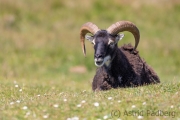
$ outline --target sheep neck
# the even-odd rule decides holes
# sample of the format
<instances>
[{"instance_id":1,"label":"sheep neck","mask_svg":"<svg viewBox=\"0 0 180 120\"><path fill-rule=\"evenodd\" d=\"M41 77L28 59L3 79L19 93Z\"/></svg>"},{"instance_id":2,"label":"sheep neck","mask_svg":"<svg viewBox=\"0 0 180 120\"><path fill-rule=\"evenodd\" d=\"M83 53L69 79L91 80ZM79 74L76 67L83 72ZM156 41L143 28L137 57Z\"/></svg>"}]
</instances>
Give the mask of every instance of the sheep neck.
<instances>
[{"instance_id":1,"label":"sheep neck","mask_svg":"<svg viewBox=\"0 0 180 120\"><path fill-rule=\"evenodd\" d=\"M102 67L109 77L110 78L114 78L117 83L118 81L119 85L120 85L125 82L127 82L127 75L132 75L133 73L133 71L130 66L131 66L126 56L123 51L117 48L113 53L111 62L109 66L104 66L106 65L102 66ZM113 57L114 55L114 59Z\"/></svg>"}]
</instances>

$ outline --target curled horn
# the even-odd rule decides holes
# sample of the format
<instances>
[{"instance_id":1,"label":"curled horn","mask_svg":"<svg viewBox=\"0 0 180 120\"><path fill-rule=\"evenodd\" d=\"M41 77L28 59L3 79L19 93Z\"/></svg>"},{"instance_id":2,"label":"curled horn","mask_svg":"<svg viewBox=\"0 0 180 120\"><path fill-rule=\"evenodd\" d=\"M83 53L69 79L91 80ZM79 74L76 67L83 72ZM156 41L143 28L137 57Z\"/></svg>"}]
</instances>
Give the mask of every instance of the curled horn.
<instances>
[{"instance_id":1,"label":"curled horn","mask_svg":"<svg viewBox=\"0 0 180 120\"><path fill-rule=\"evenodd\" d=\"M99 28L94 24L90 22L88 22L84 24L81 28L80 32L80 36L82 48L84 55L86 55L86 50L84 40L85 42L85 35L88 33L92 33L94 35L98 30L99 32Z\"/></svg>"},{"instance_id":2,"label":"curled horn","mask_svg":"<svg viewBox=\"0 0 180 120\"><path fill-rule=\"evenodd\" d=\"M137 48L140 38L140 33L137 27L136 28L136 24L135 26L132 22L126 21L118 21L120 22L115 22L117 23L113 24L107 29L108 33L113 34L111 35L116 35L120 32L127 31L131 32L134 36L135 40L135 46L133 50L133 51Z\"/></svg>"}]
</instances>

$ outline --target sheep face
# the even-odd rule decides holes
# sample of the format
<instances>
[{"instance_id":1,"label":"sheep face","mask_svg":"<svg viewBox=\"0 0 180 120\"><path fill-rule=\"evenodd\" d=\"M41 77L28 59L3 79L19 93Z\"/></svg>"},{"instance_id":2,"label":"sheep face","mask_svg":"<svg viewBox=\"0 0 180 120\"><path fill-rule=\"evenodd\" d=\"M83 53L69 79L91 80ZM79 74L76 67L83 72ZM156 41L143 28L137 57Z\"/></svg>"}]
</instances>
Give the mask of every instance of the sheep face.
<instances>
[{"instance_id":1,"label":"sheep face","mask_svg":"<svg viewBox=\"0 0 180 120\"><path fill-rule=\"evenodd\" d=\"M121 40L124 36L124 34L113 35L109 34L106 30L101 30L99 31L95 34L93 36L87 35L84 37L88 40L93 43L94 47L94 57L95 65L98 67L100 67L104 65L109 66L111 62L111 60L113 56L113 51L117 48L117 44L119 40Z\"/></svg>"}]
</instances>

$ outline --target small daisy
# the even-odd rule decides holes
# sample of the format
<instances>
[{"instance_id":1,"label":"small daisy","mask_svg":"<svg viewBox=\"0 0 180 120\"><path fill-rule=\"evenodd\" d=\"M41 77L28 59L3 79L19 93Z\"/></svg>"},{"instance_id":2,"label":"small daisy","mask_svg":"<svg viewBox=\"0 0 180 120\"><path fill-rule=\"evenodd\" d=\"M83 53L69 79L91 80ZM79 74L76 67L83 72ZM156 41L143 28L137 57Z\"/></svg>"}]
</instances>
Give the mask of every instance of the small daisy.
<instances>
[{"instance_id":1,"label":"small daisy","mask_svg":"<svg viewBox=\"0 0 180 120\"><path fill-rule=\"evenodd\" d=\"M146 102L141 103L144 105L146 105Z\"/></svg>"},{"instance_id":2,"label":"small daisy","mask_svg":"<svg viewBox=\"0 0 180 120\"><path fill-rule=\"evenodd\" d=\"M19 92L22 92L22 89L19 89Z\"/></svg>"},{"instance_id":3,"label":"small daisy","mask_svg":"<svg viewBox=\"0 0 180 120\"><path fill-rule=\"evenodd\" d=\"M58 104L54 104L53 107L58 108L60 106Z\"/></svg>"},{"instance_id":4,"label":"small daisy","mask_svg":"<svg viewBox=\"0 0 180 120\"><path fill-rule=\"evenodd\" d=\"M20 103L20 100L15 101L18 103Z\"/></svg>"},{"instance_id":5,"label":"small daisy","mask_svg":"<svg viewBox=\"0 0 180 120\"><path fill-rule=\"evenodd\" d=\"M40 97L40 94L36 95L39 97Z\"/></svg>"},{"instance_id":6,"label":"small daisy","mask_svg":"<svg viewBox=\"0 0 180 120\"><path fill-rule=\"evenodd\" d=\"M132 104L132 108L135 108L137 106L133 105Z\"/></svg>"},{"instance_id":7,"label":"small daisy","mask_svg":"<svg viewBox=\"0 0 180 120\"><path fill-rule=\"evenodd\" d=\"M138 119L143 119L143 116L138 116Z\"/></svg>"},{"instance_id":8,"label":"small daisy","mask_svg":"<svg viewBox=\"0 0 180 120\"><path fill-rule=\"evenodd\" d=\"M82 99L81 103L85 103L87 101L83 100Z\"/></svg>"},{"instance_id":9,"label":"small daisy","mask_svg":"<svg viewBox=\"0 0 180 120\"><path fill-rule=\"evenodd\" d=\"M120 101L122 100L118 100L118 103L122 102Z\"/></svg>"},{"instance_id":10,"label":"small daisy","mask_svg":"<svg viewBox=\"0 0 180 120\"><path fill-rule=\"evenodd\" d=\"M96 102L95 101L94 106L98 107L100 105L98 104L100 103Z\"/></svg>"},{"instance_id":11,"label":"small daisy","mask_svg":"<svg viewBox=\"0 0 180 120\"><path fill-rule=\"evenodd\" d=\"M174 108L173 104L172 106L171 104L170 108Z\"/></svg>"},{"instance_id":12,"label":"small daisy","mask_svg":"<svg viewBox=\"0 0 180 120\"><path fill-rule=\"evenodd\" d=\"M26 106L25 105L22 109L26 110L27 109L29 108Z\"/></svg>"},{"instance_id":13,"label":"small daisy","mask_svg":"<svg viewBox=\"0 0 180 120\"><path fill-rule=\"evenodd\" d=\"M81 107L81 104L78 104L77 107Z\"/></svg>"},{"instance_id":14,"label":"small daisy","mask_svg":"<svg viewBox=\"0 0 180 120\"><path fill-rule=\"evenodd\" d=\"M80 119L76 116L75 116L71 118L67 118L67 120L78 120Z\"/></svg>"},{"instance_id":15,"label":"small daisy","mask_svg":"<svg viewBox=\"0 0 180 120\"><path fill-rule=\"evenodd\" d=\"M15 86L16 88L19 87L17 84Z\"/></svg>"},{"instance_id":16,"label":"small daisy","mask_svg":"<svg viewBox=\"0 0 180 120\"><path fill-rule=\"evenodd\" d=\"M65 102L68 100L66 99L62 100Z\"/></svg>"},{"instance_id":17,"label":"small daisy","mask_svg":"<svg viewBox=\"0 0 180 120\"><path fill-rule=\"evenodd\" d=\"M71 120L78 120L80 119L76 116L74 117L72 117Z\"/></svg>"},{"instance_id":18,"label":"small daisy","mask_svg":"<svg viewBox=\"0 0 180 120\"><path fill-rule=\"evenodd\" d=\"M45 119L49 117L48 113L47 115L43 115L43 119L44 117Z\"/></svg>"},{"instance_id":19,"label":"small daisy","mask_svg":"<svg viewBox=\"0 0 180 120\"><path fill-rule=\"evenodd\" d=\"M107 119L108 117L106 114L103 118L103 119Z\"/></svg>"},{"instance_id":20,"label":"small daisy","mask_svg":"<svg viewBox=\"0 0 180 120\"><path fill-rule=\"evenodd\" d=\"M13 105L14 103L15 102L10 102L10 105Z\"/></svg>"},{"instance_id":21,"label":"small daisy","mask_svg":"<svg viewBox=\"0 0 180 120\"><path fill-rule=\"evenodd\" d=\"M112 97L108 97L108 100L112 100Z\"/></svg>"}]
</instances>

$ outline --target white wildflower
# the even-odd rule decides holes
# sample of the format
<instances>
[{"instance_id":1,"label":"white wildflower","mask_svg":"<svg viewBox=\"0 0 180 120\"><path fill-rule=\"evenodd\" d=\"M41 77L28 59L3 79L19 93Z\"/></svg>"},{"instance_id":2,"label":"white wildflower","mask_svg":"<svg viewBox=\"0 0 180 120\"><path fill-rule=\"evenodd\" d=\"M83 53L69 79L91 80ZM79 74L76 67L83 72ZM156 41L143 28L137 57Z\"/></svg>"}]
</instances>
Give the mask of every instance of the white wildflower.
<instances>
[{"instance_id":1,"label":"white wildflower","mask_svg":"<svg viewBox=\"0 0 180 120\"><path fill-rule=\"evenodd\" d=\"M174 108L173 104L172 106L171 104L170 108Z\"/></svg>"},{"instance_id":2,"label":"white wildflower","mask_svg":"<svg viewBox=\"0 0 180 120\"><path fill-rule=\"evenodd\" d=\"M22 109L26 110L27 109L29 108L26 106L25 105Z\"/></svg>"},{"instance_id":3,"label":"white wildflower","mask_svg":"<svg viewBox=\"0 0 180 120\"><path fill-rule=\"evenodd\" d=\"M79 118L75 116L75 117L72 118L72 120L79 120Z\"/></svg>"},{"instance_id":4,"label":"white wildflower","mask_svg":"<svg viewBox=\"0 0 180 120\"><path fill-rule=\"evenodd\" d=\"M81 107L81 104L78 104L77 107Z\"/></svg>"},{"instance_id":5,"label":"white wildflower","mask_svg":"<svg viewBox=\"0 0 180 120\"><path fill-rule=\"evenodd\" d=\"M46 118L45 119L49 117L49 115L47 114L42 116L44 117L42 118Z\"/></svg>"},{"instance_id":6,"label":"white wildflower","mask_svg":"<svg viewBox=\"0 0 180 120\"><path fill-rule=\"evenodd\" d=\"M60 106L58 104L54 104L53 107L58 108Z\"/></svg>"},{"instance_id":7,"label":"white wildflower","mask_svg":"<svg viewBox=\"0 0 180 120\"><path fill-rule=\"evenodd\" d=\"M17 84L15 86L16 88L19 87Z\"/></svg>"},{"instance_id":8,"label":"white wildflower","mask_svg":"<svg viewBox=\"0 0 180 120\"><path fill-rule=\"evenodd\" d=\"M132 104L132 108L135 108L137 106L133 105Z\"/></svg>"},{"instance_id":9,"label":"white wildflower","mask_svg":"<svg viewBox=\"0 0 180 120\"><path fill-rule=\"evenodd\" d=\"M39 97L40 97L40 94L36 95Z\"/></svg>"},{"instance_id":10,"label":"white wildflower","mask_svg":"<svg viewBox=\"0 0 180 120\"><path fill-rule=\"evenodd\" d=\"M15 102L10 102L10 105L13 105L14 103Z\"/></svg>"},{"instance_id":11,"label":"white wildflower","mask_svg":"<svg viewBox=\"0 0 180 120\"><path fill-rule=\"evenodd\" d=\"M138 116L138 119L143 119L143 116Z\"/></svg>"},{"instance_id":12,"label":"white wildflower","mask_svg":"<svg viewBox=\"0 0 180 120\"><path fill-rule=\"evenodd\" d=\"M118 103L122 102L120 101L122 100L118 100Z\"/></svg>"},{"instance_id":13,"label":"white wildflower","mask_svg":"<svg viewBox=\"0 0 180 120\"><path fill-rule=\"evenodd\" d=\"M141 103L144 105L146 105L146 102Z\"/></svg>"},{"instance_id":14,"label":"white wildflower","mask_svg":"<svg viewBox=\"0 0 180 120\"><path fill-rule=\"evenodd\" d=\"M65 102L68 100L66 99L62 100Z\"/></svg>"},{"instance_id":15,"label":"white wildflower","mask_svg":"<svg viewBox=\"0 0 180 120\"><path fill-rule=\"evenodd\" d=\"M19 89L19 92L22 92L22 89Z\"/></svg>"},{"instance_id":16,"label":"white wildflower","mask_svg":"<svg viewBox=\"0 0 180 120\"><path fill-rule=\"evenodd\" d=\"M103 118L103 119L107 119L108 117L106 114Z\"/></svg>"},{"instance_id":17,"label":"white wildflower","mask_svg":"<svg viewBox=\"0 0 180 120\"><path fill-rule=\"evenodd\" d=\"M20 100L15 101L18 103L20 103Z\"/></svg>"},{"instance_id":18,"label":"white wildflower","mask_svg":"<svg viewBox=\"0 0 180 120\"><path fill-rule=\"evenodd\" d=\"M100 103L96 102L95 101L94 106L98 107L100 105L98 104Z\"/></svg>"},{"instance_id":19,"label":"white wildflower","mask_svg":"<svg viewBox=\"0 0 180 120\"><path fill-rule=\"evenodd\" d=\"M108 100L112 100L112 97L108 97Z\"/></svg>"},{"instance_id":20,"label":"white wildflower","mask_svg":"<svg viewBox=\"0 0 180 120\"><path fill-rule=\"evenodd\" d=\"M82 99L81 103L85 103L87 101L83 100Z\"/></svg>"},{"instance_id":21,"label":"white wildflower","mask_svg":"<svg viewBox=\"0 0 180 120\"><path fill-rule=\"evenodd\" d=\"M69 118L66 120L79 120L79 119L76 115L75 117Z\"/></svg>"}]
</instances>

